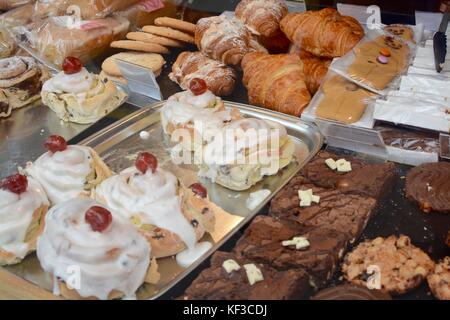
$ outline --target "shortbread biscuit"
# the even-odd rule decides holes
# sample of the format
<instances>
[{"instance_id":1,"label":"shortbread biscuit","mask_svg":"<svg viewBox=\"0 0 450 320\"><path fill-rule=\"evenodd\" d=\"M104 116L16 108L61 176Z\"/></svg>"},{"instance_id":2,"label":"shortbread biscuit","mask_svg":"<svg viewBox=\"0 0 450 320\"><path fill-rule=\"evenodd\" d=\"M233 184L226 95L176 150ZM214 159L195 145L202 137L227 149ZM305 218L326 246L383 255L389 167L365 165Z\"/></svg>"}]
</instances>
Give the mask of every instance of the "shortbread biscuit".
<instances>
[{"instance_id":1,"label":"shortbread biscuit","mask_svg":"<svg viewBox=\"0 0 450 320\"><path fill-rule=\"evenodd\" d=\"M152 70L156 74L160 72L165 62L164 58L159 54L152 53L130 52L122 52L109 57L105 60L102 65L102 69L109 75L117 77L121 77L122 73L117 63L116 64L116 59L125 61Z\"/></svg>"},{"instance_id":2,"label":"shortbread biscuit","mask_svg":"<svg viewBox=\"0 0 450 320\"><path fill-rule=\"evenodd\" d=\"M345 257L342 268L343 273L346 280L357 285L367 286L369 282L375 286L379 280L380 288L392 294L403 294L419 286L422 282L434 269L434 263L427 254L420 249L411 244L410 238L401 234L399 237L393 236L386 238L379 237L372 240L367 240L359 245L350 253Z\"/></svg>"},{"instance_id":3,"label":"shortbread biscuit","mask_svg":"<svg viewBox=\"0 0 450 320\"><path fill-rule=\"evenodd\" d=\"M194 24L181 20L168 17L160 17L156 19L155 18L154 24L157 26L169 27L178 30L186 32L193 34L195 33L195 24Z\"/></svg>"},{"instance_id":4,"label":"shortbread biscuit","mask_svg":"<svg viewBox=\"0 0 450 320\"><path fill-rule=\"evenodd\" d=\"M427 280L430 288L432 292L435 297L441 300L450 300L450 256L447 256L436 265L434 271L428 276Z\"/></svg>"},{"instance_id":5,"label":"shortbread biscuit","mask_svg":"<svg viewBox=\"0 0 450 320\"><path fill-rule=\"evenodd\" d=\"M145 32L160 36L167 37L173 39L182 41L193 44L195 43L194 37L191 35L168 27L152 26L145 26L141 29Z\"/></svg>"},{"instance_id":6,"label":"shortbread biscuit","mask_svg":"<svg viewBox=\"0 0 450 320\"><path fill-rule=\"evenodd\" d=\"M140 41L148 43L153 43L169 47L182 47L185 45L183 42L176 40L151 34L152 33L140 32L131 32L126 35L127 39L132 40Z\"/></svg>"},{"instance_id":7,"label":"shortbread biscuit","mask_svg":"<svg viewBox=\"0 0 450 320\"><path fill-rule=\"evenodd\" d=\"M102 70L99 75L99 76L102 81L106 79L115 83L123 84L124 85L128 85L128 81L124 78L120 76L114 76L110 75L106 72L103 70Z\"/></svg>"},{"instance_id":8,"label":"shortbread biscuit","mask_svg":"<svg viewBox=\"0 0 450 320\"><path fill-rule=\"evenodd\" d=\"M130 50L146 52L153 53L160 53L164 54L169 53L169 50L165 47L158 44L148 43L140 41L126 40L118 40L120 41L115 41L111 43L111 47L114 48L126 49Z\"/></svg>"}]
</instances>

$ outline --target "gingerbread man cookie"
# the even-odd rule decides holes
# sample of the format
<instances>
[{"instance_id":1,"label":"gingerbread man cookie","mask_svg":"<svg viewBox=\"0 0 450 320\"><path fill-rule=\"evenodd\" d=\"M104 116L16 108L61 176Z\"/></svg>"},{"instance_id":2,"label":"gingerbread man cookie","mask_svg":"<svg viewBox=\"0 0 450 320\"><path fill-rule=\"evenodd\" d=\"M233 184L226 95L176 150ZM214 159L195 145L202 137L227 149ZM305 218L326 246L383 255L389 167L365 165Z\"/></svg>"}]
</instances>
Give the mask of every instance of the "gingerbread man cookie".
<instances>
[{"instance_id":1,"label":"gingerbread man cookie","mask_svg":"<svg viewBox=\"0 0 450 320\"><path fill-rule=\"evenodd\" d=\"M384 30L394 35L402 38L407 41L411 41L411 42L415 43L414 38L414 32L412 28L406 25L398 24L393 24L385 27Z\"/></svg>"},{"instance_id":2,"label":"gingerbread man cookie","mask_svg":"<svg viewBox=\"0 0 450 320\"><path fill-rule=\"evenodd\" d=\"M396 37L383 35L378 37L374 40L365 42L354 48L355 60L348 69L348 73L352 78L377 90L383 90L399 75L404 72L405 68L407 67L410 50L407 44L401 39Z\"/></svg>"}]
</instances>

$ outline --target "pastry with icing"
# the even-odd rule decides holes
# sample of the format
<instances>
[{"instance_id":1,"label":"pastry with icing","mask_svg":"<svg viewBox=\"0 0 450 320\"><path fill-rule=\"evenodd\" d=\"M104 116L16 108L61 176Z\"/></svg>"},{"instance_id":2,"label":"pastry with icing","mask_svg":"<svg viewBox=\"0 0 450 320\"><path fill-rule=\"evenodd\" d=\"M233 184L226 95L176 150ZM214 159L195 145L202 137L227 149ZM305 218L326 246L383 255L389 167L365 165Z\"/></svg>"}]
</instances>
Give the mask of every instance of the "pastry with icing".
<instances>
[{"instance_id":1,"label":"pastry with icing","mask_svg":"<svg viewBox=\"0 0 450 320\"><path fill-rule=\"evenodd\" d=\"M21 262L27 254L35 250L37 237L43 232L44 220L49 204L46 194L40 184L34 179L21 174L15 174L2 180L0 184L0 265L9 265Z\"/></svg>"},{"instance_id":2,"label":"pastry with icing","mask_svg":"<svg viewBox=\"0 0 450 320\"><path fill-rule=\"evenodd\" d=\"M215 213L218 208L208 200L207 191L202 185L197 183L192 185L188 188L182 185L173 174L158 167L156 157L149 153L140 153L134 167L128 168L104 181L95 189L95 198L108 206L120 216L133 222L139 231L147 238L152 248L152 255L157 258L171 256L177 254L177 260L181 266L188 266L192 261L185 261L190 258L194 260L210 248L209 242L199 242L206 232L214 232L215 224Z\"/></svg>"},{"instance_id":3,"label":"pastry with icing","mask_svg":"<svg viewBox=\"0 0 450 320\"><path fill-rule=\"evenodd\" d=\"M98 75L90 73L85 69L77 58L72 57L68 57L64 60L63 67L63 71L58 74L44 83L41 94L43 103L56 112L57 116L64 121L86 124L95 122L120 106L124 101L126 97L125 93L117 89L114 83L106 78L101 79Z\"/></svg>"},{"instance_id":4,"label":"pastry with icing","mask_svg":"<svg viewBox=\"0 0 450 320\"><path fill-rule=\"evenodd\" d=\"M129 222L112 213L108 208L91 199L76 198L59 204L50 209L45 221L45 228L37 243L37 256L43 269L53 277L54 294L70 299L98 299L135 298L135 293L144 282L156 282L158 278L156 262L151 260L151 248L145 238L141 236Z\"/></svg>"},{"instance_id":5,"label":"pastry with icing","mask_svg":"<svg viewBox=\"0 0 450 320\"><path fill-rule=\"evenodd\" d=\"M48 151L33 162L28 162L26 168L26 172L40 183L45 191L52 205L58 204L67 200L77 197L90 197L94 187L113 174L108 167L93 149L89 147L76 145L67 145L66 141L60 136L53 135L48 138L44 145Z\"/></svg>"},{"instance_id":6,"label":"pastry with icing","mask_svg":"<svg viewBox=\"0 0 450 320\"><path fill-rule=\"evenodd\" d=\"M31 57L14 56L12 57L0 59L0 118L9 116L14 109L20 108L30 104L40 98L40 93L43 83L49 78L49 74L45 69L40 67L35 60Z\"/></svg>"},{"instance_id":7,"label":"pastry with icing","mask_svg":"<svg viewBox=\"0 0 450 320\"><path fill-rule=\"evenodd\" d=\"M161 120L164 132L170 135L175 141L182 140L183 147L188 150L193 150L211 139L218 130L231 121L242 118L241 113L236 108L230 109L226 109L221 98L216 96L209 90L205 81L199 78L195 78L190 81L189 90L177 93L169 98L161 111ZM186 129L184 132L177 129Z\"/></svg>"},{"instance_id":8,"label":"pastry with icing","mask_svg":"<svg viewBox=\"0 0 450 320\"><path fill-rule=\"evenodd\" d=\"M275 174L285 167L293 160L295 148L294 142L289 138L285 127L273 121L253 118L246 118L234 121L223 127L221 132L209 143L204 148L202 154L199 176L208 178L213 181L227 188L239 191L248 189L261 180L266 176Z\"/></svg>"}]
</instances>

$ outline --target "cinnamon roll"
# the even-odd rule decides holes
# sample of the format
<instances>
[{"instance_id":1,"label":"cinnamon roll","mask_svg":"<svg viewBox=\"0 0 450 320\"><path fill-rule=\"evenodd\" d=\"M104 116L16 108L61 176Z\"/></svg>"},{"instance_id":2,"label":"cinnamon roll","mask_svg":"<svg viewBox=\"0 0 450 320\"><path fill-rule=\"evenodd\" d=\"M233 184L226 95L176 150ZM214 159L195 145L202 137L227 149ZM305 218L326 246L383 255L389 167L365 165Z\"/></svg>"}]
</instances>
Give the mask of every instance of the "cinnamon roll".
<instances>
[{"instance_id":1,"label":"cinnamon roll","mask_svg":"<svg viewBox=\"0 0 450 320\"><path fill-rule=\"evenodd\" d=\"M0 184L0 265L9 265L18 263L29 253L35 250L36 244L36 240L43 230L44 220L49 204L47 197L40 184L32 178L20 174L16 174L2 180Z\"/></svg>"},{"instance_id":2,"label":"cinnamon roll","mask_svg":"<svg viewBox=\"0 0 450 320\"><path fill-rule=\"evenodd\" d=\"M8 117L11 113L12 110L25 106L39 99L43 82L49 77L49 73L38 65L34 59L30 57L15 56L8 58L0 59L0 117Z\"/></svg>"},{"instance_id":3,"label":"cinnamon roll","mask_svg":"<svg viewBox=\"0 0 450 320\"><path fill-rule=\"evenodd\" d=\"M152 248L152 255L157 258L171 256L177 254L177 261L183 266L189 265L186 259L189 255L194 259L204 253L210 246L208 242L198 243L205 233L214 231L215 225L215 212L216 208L208 199L206 189L198 183L188 188L184 187L173 174L158 167L156 158L148 153L141 153L136 161L135 167L131 167L106 180L95 189L95 198L110 207L114 212L131 221L150 243Z\"/></svg>"},{"instance_id":4,"label":"cinnamon roll","mask_svg":"<svg viewBox=\"0 0 450 320\"><path fill-rule=\"evenodd\" d=\"M289 137L285 128L281 125L272 121L253 118L247 118L234 121L224 127L220 133L209 143L203 148L199 176L208 178L213 181L227 188L239 191L248 189L261 180L266 176L275 174L290 163L294 157L295 146L293 141Z\"/></svg>"},{"instance_id":5,"label":"cinnamon roll","mask_svg":"<svg viewBox=\"0 0 450 320\"><path fill-rule=\"evenodd\" d=\"M91 199L84 199L78 198L61 203L51 208L47 214L45 228L37 243L37 256L43 269L53 276L54 294L63 296L70 299L89 298L95 298L104 300L118 298L134 298L137 290L145 281L153 277L152 273L157 272L155 262L150 260L151 248L145 238L140 235L129 222L110 212L108 208Z\"/></svg>"},{"instance_id":6,"label":"cinnamon roll","mask_svg":"<svg viewBox=\"0 0 450 320\"><path fill-rule=\"evenodd\" d=\"M208 90L206 83L203 79L195 78L190 81L190 90L177 93L168 99L161 111L161 122L165 133L173 137L173 140L181 140L182 146L187 150L191 151L201 146L206 142L212 139L217 130L221 128L230 121L242 118L242 116L238 109L226 109L223 102L220 97L215 96L212 92ZM176 131L180 129L184 129L187 131ZM176 139L178 135L180 135L180 139Z\"/></svg>"},{"instance_id":7,"label":"cinnamon roll","mask_svg":"<svg viewBox=\"0 0 450 320\"><path fill-rule=\"evenodd\" d=\"M41 183L52 205L58 204L67 200L81 196L90 197L94 187L113 174L94 150L90 147L74 145L67 145L63 138L58 136L51 136L46 140L45 147L49 150L39 157L36 161L27 163L26 172L35 179Z\"/></svg>"},{"instance_id":8,"label":"cinnamon roll","mask_svg":"<svg viewBox=\"0 0 450 320\"><path fill-rule=\"evenodd\" d=\"M43 103L55 111L58 117L64 121L85 124L95 122L109 113L114 110L124 102L126 94L118 89L113 82L106 78L101 79L98 75L90 73L83 67L78 59L70 57L65 60L63 67L63 71L44 83L41 94Z\"/></svg>"}]
</instances>

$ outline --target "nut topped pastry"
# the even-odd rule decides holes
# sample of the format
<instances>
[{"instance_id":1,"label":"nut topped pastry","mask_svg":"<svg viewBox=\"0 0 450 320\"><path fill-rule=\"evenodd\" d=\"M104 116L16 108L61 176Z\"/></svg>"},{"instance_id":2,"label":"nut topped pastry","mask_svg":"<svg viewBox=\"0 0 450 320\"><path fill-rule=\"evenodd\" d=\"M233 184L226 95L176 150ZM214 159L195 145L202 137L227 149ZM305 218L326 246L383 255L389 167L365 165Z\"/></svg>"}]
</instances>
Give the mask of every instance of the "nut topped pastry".
<instances>
[{"instance_id":1,"label":"nut topped pastry","mask_svg":"<svg viewBox=\"0 0 450 320\"><path fill-rule=\"evenodd\" d=\"M46 192L51 203L54 205L73 198L81 196L89 197L95 186L108 177L113 174L110 170L94 150L88 147L75 145L67 145L66 141L62 137L53 135L46 140L45 146L48 151L39 157L36 161L27 163L26 172L35 179L40 182Z\"/></svg>"},{"instance_id":2,"label":"nut topped pastry","mask_svg":"<svg viewBox=\"0 0 450 320\"><path fill-rule=\"evenodd\" d=\"M42 85L49 77L49 73L38 65L34 58L18 56L8 58L0 59L0 117L7 117L11 114L12 110L25 106L39 99Z\"/></svg>"},{"instance_id":3,"label":"nut topped pastry","mask_svg":"<svg viewBox=\"0 0 450 320\"><path fill-rule=\"evenodd\" d=\"M49 204L47 197L41 185L34 179L21 174L15 174L0 181L0 265L6 265L18 263L30 252L34 251L36 246L36 240L43 230L44 220Z\"/></svg>"},{"instance_id":4,"label":"nut topped pastry","mask_svg":"<svg viewBox=\"0 0 450 320\"><path fill-rule=\"evenodd\" d=\"M123 297L128 298L133 298L137 289L150 277L150 272L156 272L155 268L150 266L150 260L151 248L148 243L134 228L131 223L111 213L109 209L90 199L82 199L78 198L61 203L53 207L47 215L45 229L37 244L37 255L43 269L52 275L54 280L54 294L60 294L67 298L87 298L110 299ZM72 279L77 272L79 276L77 281Z\"/></svg>"},{"instance_id":5,"label":"nut topped pastry","mask_svg":"<svg viewBox=\"0 0 450 320\"><path fill-rule=\"evenodd\" d=\"M63 121L81 123L83 124L95 122L117 108L126 98L126 94L118 89L113 82L106 79L101 80L99 76L88 72L77 58L72 57L68 57L64 60L63 67L63 71L44 83L41 94L43 103L52 109Z\"/></svg>"},{"instance_id":6,"label":"nut topped pastry","mask_svg":"<svg viewBox=\"0 0 450 320\"><path fill-rule=\"evenodd\" d=\"M145 236L151 245L153 251L152 255L158 258L177 254L177 260L180 265L189 265L191 261L187 261L186 254L190 254L193 261L211 247L208 242L198 242L206 232L212 232L215 227L215 213L216 207L208 201L206 188L199 184L195 184L188 188L184 187L173 174L158 167L157 159L154 155L145 152L139 154L134 167L129 168L106 180L97 187L95 194L96 199L108 205L119 215L133 222L138 230Z\"/></svg>"}]
</instances>

